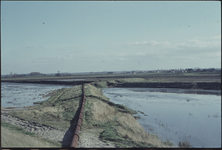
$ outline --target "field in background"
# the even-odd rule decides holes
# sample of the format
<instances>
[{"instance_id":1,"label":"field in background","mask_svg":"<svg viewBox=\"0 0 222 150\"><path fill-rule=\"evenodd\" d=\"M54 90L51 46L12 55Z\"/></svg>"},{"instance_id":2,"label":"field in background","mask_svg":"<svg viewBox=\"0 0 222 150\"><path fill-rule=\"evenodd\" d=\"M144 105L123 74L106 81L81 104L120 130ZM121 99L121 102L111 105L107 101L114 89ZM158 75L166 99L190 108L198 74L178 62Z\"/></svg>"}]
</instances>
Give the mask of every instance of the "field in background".
<instances>
[{"instance_id":1,"label":"field in background","mask_svg":"<svg viewBox=\"0 0 222 150\"><path fill-rule=\"evenodd\" d=\"M27 80L53 80L60 79L58 80L65 79L83 79L93 81L98 81L111 80L127 78L137 78L143 78L148 79L149 82L196 82L221 82L221 74L215 73L168 73L140 73L138 74L81 74L70 76L65 76L57 77L53 76L49 77L45 76L32 76L28 77L8 78L1 78L2 81L7 81L12 80L10 81Z\"/></svg>"}]
</instances>

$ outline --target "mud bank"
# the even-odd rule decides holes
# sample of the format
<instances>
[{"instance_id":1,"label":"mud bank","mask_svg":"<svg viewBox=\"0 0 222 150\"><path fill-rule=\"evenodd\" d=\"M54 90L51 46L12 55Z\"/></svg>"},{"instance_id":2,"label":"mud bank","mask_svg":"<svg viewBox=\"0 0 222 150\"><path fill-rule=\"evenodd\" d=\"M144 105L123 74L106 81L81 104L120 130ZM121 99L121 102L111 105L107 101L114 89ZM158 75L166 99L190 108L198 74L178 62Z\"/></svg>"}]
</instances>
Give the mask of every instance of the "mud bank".
<instances>
[{"instance_id":1,"label":"mud bank","mask_svg":"<svg viewBox=\"0 0 222 150\"><path fill-rule=\"evenodd\" d=\"M52 84L67 85L81 85L86 83L90 83L93 81L84 81L86 80L82 81L53 81L37 80L1 80L1 82L5 82L20 83L31 83L35 84L33 83L42 84Z\"/></svg>"},{"instance_id":2,"label":"mud bank","mask_svg":"<svg viewBox=\"0 0 222 150\"><path fill-rule=\"evenodd\" d=\"M173 88L190 89L195 89L212 90L221 90L221 83L219 82L185 82L172 82L168 83L160 82L146 82L148 83L143 82L125 83L121 83L121 82L117 80L116 82L107 82L107 86L110 87L126 87L124 88L130 87L137 88L135 87L144 88Z\"/></svg>"},{"instance_id":3,"label":"mud bank","mask_svg":"<svg viewBox=\"0 0 222 150\"><path fill-rule=\"evenodd\" d=\"M126 88L130 87L137 88L172 88L189 89L193 89L212 90L221 90L221 82L122 82L119 80L116 80L112 81L101 81L103 82L105 87L121 87ZM92 80L76 81L53 81L35 80L8 80L6 81L0 81L3 82L24 83L31 83L36 84L34 83L41 84L48 84L67 85L80 85L89 83L93 83L93 85L95 85L102 82L96 82Z\"/></svg>"}]
</instances>

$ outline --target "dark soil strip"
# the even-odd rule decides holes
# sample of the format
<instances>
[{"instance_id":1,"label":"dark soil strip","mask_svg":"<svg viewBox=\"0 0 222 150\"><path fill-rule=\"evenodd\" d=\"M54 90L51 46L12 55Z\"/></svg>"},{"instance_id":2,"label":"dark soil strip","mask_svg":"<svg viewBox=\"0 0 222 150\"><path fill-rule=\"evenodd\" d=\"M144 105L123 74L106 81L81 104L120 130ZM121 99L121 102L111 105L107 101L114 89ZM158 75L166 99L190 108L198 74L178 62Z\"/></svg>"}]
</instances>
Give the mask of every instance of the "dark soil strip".
<instances>
[{"instance_id":1,"label":"dark soil strip","mask_svg":"<svg viewBox=\"0 0 222 150\"><path fill-rule=\"evenodd\" d=\"M144 88L173 88L190 89L195 89L212 90L221 90L221 83L219 82L189 82L191 83L183 82L172 82L168 83L160 82L147 83L141 82L135 82L133 83L108 83L108 86L111 87L130 87L137 88L135 87Z\"/></svg>"}]
</instances>

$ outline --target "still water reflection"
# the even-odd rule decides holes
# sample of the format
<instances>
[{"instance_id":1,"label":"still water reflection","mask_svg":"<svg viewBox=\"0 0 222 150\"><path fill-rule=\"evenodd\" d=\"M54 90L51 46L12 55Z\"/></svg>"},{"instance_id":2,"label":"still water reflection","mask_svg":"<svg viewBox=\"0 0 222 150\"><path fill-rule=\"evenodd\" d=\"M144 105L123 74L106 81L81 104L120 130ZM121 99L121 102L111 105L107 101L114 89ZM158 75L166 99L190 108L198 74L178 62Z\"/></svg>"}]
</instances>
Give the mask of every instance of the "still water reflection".
<instances>
[{"instance_id":1,"label":"still water reflection","mask_svg":"<svg viewBox=\"0 0 222 150\"><path fill-rule=\"evenodd\" d=\"M57 85L45 84L41 84L17 83L13 83L1 82L1 107L18 107L33 106L34 104L33 105L34 102L47 100L50 97L45 97L43 96L53 91L54 90L64 88L71 87L73 86L65 85Z\"/></svg>"},{"instance_id":2,"label":"still water reflection","mask_svg":"<svg viewBox=\"0 0 222 150\"><path fill-rule=\"evenodd\" d=\"M206 91L196 90L172 89L165 89L143 88L104 88L103 91L106 96L110 98L110 101L120 104L123 104L130 108L138 111L138 115L142 118L138 119L138 121L144 128L147 132L158 135L161 140L169 140L175 144L173 145L178 145L179 141L189 141L193 147L221 147L221 91L216 91L212 90ZM192 93L200 93L198 94L190 94Z\"/></svg>"}]
</instances>

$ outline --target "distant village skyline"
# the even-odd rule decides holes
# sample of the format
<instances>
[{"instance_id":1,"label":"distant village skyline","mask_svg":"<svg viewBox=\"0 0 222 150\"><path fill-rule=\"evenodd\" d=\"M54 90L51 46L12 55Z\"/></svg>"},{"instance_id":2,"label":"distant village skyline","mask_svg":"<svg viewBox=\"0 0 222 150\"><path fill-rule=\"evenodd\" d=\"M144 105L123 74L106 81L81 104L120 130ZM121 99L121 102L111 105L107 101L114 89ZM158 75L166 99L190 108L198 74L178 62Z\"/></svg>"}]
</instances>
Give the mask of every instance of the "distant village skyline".
<instances>
[{"instance_id":1,"label":"distant village skyline","mask_svg":"<svg viewBox=\"0 0 222 150\"><path fill-rule=\"evenodd\" d=\"M150 73L154 72L159 73L175 73L175 71L181 71L181 73L184 73L192 71L201 72L207 72L218 71L220 70L221 72L221 68L204 68L196 67L194 68L188 68L168 69L164 69L148 70L131 70L125 71L127 70L119 71L103 71L87 72L62 72L58 71L53 73L36 72L24 73L18 74L20 73L11 72L8 74L2 74L2 76L6 76L23 75L28 75L32 76L39 75L48 75L53 74L57 75L62 74L71 74L92 73L108 73L106 74L115 73L124 73L128 74L143 73Z\"/></svg>"}]
</instances>

